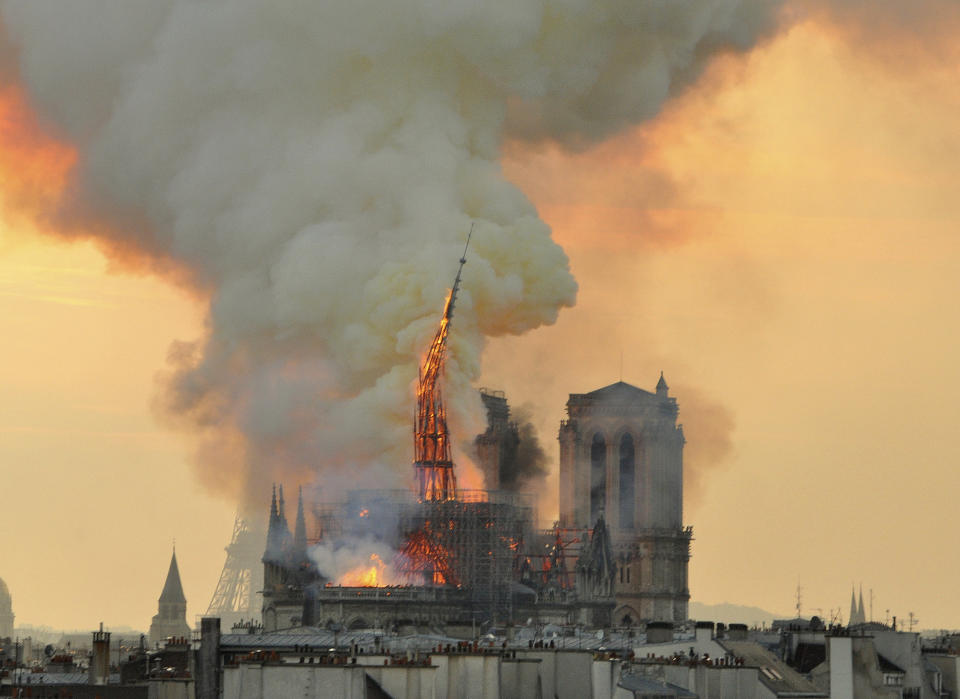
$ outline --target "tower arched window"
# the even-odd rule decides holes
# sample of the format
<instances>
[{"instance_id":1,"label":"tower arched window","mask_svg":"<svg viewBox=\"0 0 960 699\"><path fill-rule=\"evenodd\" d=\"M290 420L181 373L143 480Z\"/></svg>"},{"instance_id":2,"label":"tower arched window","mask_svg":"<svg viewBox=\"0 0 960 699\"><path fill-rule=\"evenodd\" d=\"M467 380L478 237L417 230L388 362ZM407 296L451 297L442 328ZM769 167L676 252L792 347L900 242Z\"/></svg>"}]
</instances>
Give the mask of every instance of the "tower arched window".
<instances>
[{"instance_id":1,"label":"tower arched window","mask_svg":"<svg viewBox=\"0 0 960 699\"><path fill-rule=\"evenodd\" d=\"M591 446L590 502L590 525L594 525L604 507L606 487L606 443L602 434L596 433L593 438Z\"/></svg>"},{"instance_id":2,"label":"tower arched window","mask_svg":"<svg viewBox=\"0 0 960 699\"><path fill-rule=\"evenodd\" d=\"M619 449L619 527L626 529L632 529L635 525L635 497L636 465L634 441L630 434L626 432L620 440Z\"/></svg>"}]
</instances>

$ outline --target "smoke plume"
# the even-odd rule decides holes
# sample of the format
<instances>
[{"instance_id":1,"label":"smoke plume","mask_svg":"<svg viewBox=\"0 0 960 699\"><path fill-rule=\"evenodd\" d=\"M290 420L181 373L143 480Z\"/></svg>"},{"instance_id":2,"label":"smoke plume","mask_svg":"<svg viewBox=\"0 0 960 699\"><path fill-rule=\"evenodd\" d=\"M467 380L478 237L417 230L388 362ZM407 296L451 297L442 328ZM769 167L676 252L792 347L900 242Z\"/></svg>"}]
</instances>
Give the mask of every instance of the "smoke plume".
<instances>
[{"instance_id":1,"label":"smoke plume","mask_svg":"<svg viewBox=\"0 0 960 699\"><path fill-rule=\"evenodd\" d=\"M500 488L507 490L523 490L537 493L542 491L542 482L548 474L549 459L540 442L529 407L523 406L513 412L512 419L516 423L518 440L511 448L500 469Z\"/></svg>"},{"instance_id":2,"label":"smoke plume","mask_svg":"<svg viewBox=\"0 0 960 699\"><path fill-rule=\"evenodd\" d=\"M68 235L92 235L128 262L131 255L196 290L209 304L205 337L172 346L157 398L158 411L197 437L201 479L212 489L261 499L270 480L308 481L318 472L350 474L355 485L366 485L360 466L377 465L377 486L408 483L413 383L419 358L433 332L470 223L477 225L453 329L446 383L454 428L475 435L483 410L469 383L479 375L483 338L520 333L555 321L560 310L575 303L576 287L566 256L526 196L502 176L499 160L503 138L582 147L656 114L665 100L688 85L716 52L748 49L774 26L778 3L767 0L635 3L607 0L480 2L419 0L268 3L255 0L139 0L62 3L6 0L0 16L29 99L47 128L78 151L59 205L59 227Z\"/></svg>"}]
</instances>

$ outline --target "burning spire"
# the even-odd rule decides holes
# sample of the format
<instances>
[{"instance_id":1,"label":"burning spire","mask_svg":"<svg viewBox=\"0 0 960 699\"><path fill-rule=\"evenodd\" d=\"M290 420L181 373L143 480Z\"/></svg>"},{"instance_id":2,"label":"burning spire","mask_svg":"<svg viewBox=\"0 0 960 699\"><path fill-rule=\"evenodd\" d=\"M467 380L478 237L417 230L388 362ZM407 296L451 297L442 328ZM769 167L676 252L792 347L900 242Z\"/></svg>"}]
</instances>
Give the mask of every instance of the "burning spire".
<instances>
[{"instance_id":1,"label":"burning spire","mask_svg":"<svg viewBox=\"0 0 960 699\"><path fill-rule=\"evenodd\" d=\"M447 339L463 268L472 232L472 225L452 288L447 298L441 322L420 370L417 394L417 411L415 419L415 472L418 496L422 500L440 501L453 500L456 496L456 482L450 448L450 439L439 381L443 371Z\"/></svg>"}]
</instances>

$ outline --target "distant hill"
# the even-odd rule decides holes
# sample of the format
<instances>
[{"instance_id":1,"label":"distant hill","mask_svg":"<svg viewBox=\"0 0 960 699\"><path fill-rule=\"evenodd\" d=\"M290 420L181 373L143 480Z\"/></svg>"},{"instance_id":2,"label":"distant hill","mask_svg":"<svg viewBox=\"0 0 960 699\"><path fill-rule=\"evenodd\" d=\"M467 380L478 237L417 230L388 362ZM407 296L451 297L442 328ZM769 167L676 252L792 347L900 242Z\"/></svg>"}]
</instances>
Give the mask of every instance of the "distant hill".
<instances>
[{"instance_id":1,"label":"distant hill","mask_svg":"<svg viewBox=\"0 0 960 699\"><path fill-rule=\"evenodd\" d=\"M742 623L752 626L770 625L774 619L791 618L786 614L775 614L757 607L732 604L731 603L709 604L690 602L688 613L691 619L698 620L720 622L725 624L736 623Z\"/></svg>"}]
</instances>

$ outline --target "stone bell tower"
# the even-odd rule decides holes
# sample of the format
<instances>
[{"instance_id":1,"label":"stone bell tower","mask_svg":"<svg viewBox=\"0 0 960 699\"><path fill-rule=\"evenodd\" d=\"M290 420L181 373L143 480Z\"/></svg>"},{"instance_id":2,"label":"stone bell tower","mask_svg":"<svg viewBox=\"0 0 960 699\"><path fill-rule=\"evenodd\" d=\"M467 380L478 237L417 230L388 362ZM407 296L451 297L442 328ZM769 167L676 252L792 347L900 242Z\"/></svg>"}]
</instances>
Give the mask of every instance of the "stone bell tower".
<instances>
[{"instance_id":1,"label":"stone bell tower","mask_svg":"<svg viewBox=\"0 0 960 699\"><path fill-rule=\"evenodd\" d=\"M616 576L614 624L631 624L640 621L685 621L689 596L687 575L692 529L682 525L683 474L682 453L685 440L681 426L677 424L678 406L661 374L654 394L621 381L585 394L571 394L567 403L567 419L562 422L559 433L560 451L560 527L571 529L589 529L603 516L611 536L618 570Z\"/></svg>"}]
</instances>

